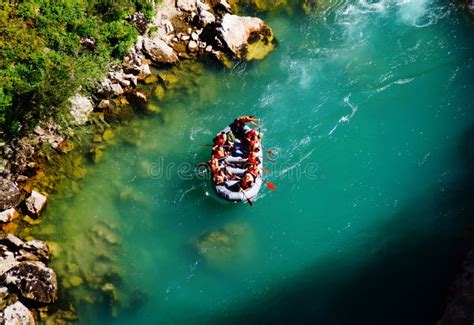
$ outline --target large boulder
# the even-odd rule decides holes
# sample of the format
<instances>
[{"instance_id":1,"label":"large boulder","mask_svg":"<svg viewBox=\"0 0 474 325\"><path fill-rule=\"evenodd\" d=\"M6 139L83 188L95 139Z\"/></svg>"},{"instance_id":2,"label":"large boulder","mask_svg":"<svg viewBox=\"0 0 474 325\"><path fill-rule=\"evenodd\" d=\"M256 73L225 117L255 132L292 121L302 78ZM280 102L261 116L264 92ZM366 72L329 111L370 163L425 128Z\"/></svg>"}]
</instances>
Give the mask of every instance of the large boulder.
<instances>
[{"instance_id":1,"label":"large boulder","mask_svg":"<svg viewBox=\"0 0 474 325\"><path fill-rule=\"evenodd\" d=\"M57 280L55 272L40 262L20 262L8 270L2 277L4 280L3 282L9 287L14 287L19 293L21 297L40 303L52 303L57 300L58 290Z\"/></svg>"},{"instance_id":2,"label":"large boulder","mask_svg":"<svg viewBox=\"0 0 474 325\"><path fill-rule=\"evenodd\" d=\"M173 64L179 61L178 57L172 47L171 47L162 40L158 38L153 39L147 38L143 38L143 49L144 53L150 57L153 62L163 64Z\"/></svg>"},{"instance_id":3,"label":"large boulder","mask_svg":"<svg viewBox=\"0 0 474 325\"><path fill-rule=\"evenodd\" d=\"M260 19L255 17L245 17L229 14L225 14L222 19L221 26L217 28L221 40L238 60L260 60L267 56L274 48L276 44L272 29Z\"/></svg>"},{"instance_id":4,"label":"large boulder","mask_svg":"<svg viewBox=\"0 0 474 325\"><path fill-rule=\"evenodd\" d=\"M20 197L20 192L15 184L15 183L3 178L0 178L0 211L6 210L11 208L15 206L19 203Z\"/></svg>"},{"instance_id":5,"label":"large boulder","mask_svg":"<svg viewBox=\"0 0 474 325\"><path fill-rule=\"evenodd\" d=\"M44 195L34 190L30 193L32 194L27 198L25 202L28 213L34 216L38 216L43 209L45 208L47 201L47 197Z\"/></svg>"},{"instance_id":6,"label":"large boulder","mask_svg":"<svg viewBox=\"0 0 474 325\"><path fill-rule=\"evenodd\" d=\"M31 312L20 302L18 301L6 307L2 314L0 316L3 320L2 324L7 325L31 325L35 324L34 318Z\"/></svg>"},{"instance_id":7,"label":"large boulder","mask_svg":"<svg viewBox=\"0 0 474 325\"><path fill-rule=\"evenodd\" d=\"M79 125L84 124L87 120L89 115L93 110L93 106L91 100L86 97L79 94L77 94L72 97L69 100L71 106L69 111L75 123L75 124Z\"/></svg>"}]
</instances>

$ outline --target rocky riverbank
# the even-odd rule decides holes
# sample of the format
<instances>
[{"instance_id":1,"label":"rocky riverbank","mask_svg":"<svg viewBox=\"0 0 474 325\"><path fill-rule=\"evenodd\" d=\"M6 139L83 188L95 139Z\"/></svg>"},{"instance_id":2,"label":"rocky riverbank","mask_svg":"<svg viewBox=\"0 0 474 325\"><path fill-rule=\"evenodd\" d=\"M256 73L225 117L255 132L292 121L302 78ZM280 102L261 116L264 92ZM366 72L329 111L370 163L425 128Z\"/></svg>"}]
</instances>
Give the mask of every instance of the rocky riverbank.
<instances>
[{"instance_id":1,"label":"rocky riverbank","mask_svg":"<svg viewBox=\"0 0 474 325\"><path fill-rule=\"evenodd\" d=\"M34 305L39 306L43 314L47 311L47 305L57 302L58 296L58 286L55 272L47 266L50 258L48 246L43 241L35 240L23 241L12 234L4 235L0 238L0 323L5 324L34 324L35 322L33 315L25 305ZM69 320L73 320L75 316L70 316Z\"/></svg>"}]
</instances>

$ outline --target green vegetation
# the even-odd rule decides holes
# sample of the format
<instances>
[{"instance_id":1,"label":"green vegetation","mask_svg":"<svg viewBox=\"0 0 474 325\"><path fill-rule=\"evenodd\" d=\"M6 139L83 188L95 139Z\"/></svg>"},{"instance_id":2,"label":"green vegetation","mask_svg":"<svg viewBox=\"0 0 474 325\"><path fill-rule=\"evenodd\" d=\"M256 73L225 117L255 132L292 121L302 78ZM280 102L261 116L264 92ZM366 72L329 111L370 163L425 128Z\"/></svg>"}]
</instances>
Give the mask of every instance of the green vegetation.
<instances>
[{"instance_id":1,"label":"green vegetation","mask_svg":"<svg viewBox=\"0 0 474 325\"><path fill-rule=\"evenodd\" d=\"M123 19L128 15L138 10L151 19L154 0L113 1L109 0L79 0L61 1L31 0L12 3L0 3L0 138L12 138L31 130L39 120L50 117L54 117L64 110L68 98L78 90L87 91L92 89L98 80L105 75L108 62L120 60L134 42L138 33L132 25ZM86 38L94 40L91 44L80 44Z\"/></svg>"}]
</instances>

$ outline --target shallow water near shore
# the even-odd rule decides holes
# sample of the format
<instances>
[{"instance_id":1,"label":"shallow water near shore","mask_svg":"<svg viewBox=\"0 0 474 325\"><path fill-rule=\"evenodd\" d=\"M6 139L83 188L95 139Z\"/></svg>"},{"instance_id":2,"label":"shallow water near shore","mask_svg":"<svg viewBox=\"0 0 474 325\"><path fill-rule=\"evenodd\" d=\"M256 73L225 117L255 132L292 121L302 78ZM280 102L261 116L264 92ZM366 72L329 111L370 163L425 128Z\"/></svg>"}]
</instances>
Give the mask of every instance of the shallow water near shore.
<instances>
[{"instance_id":1,"label":"shallow water near shore","mask_svg":"<svg viewBox=\"0 0 474 325\"><path fill-rule=\"evenodd\" d=\"M472 211L474 104L471 96L474 85L474 26L458 7L439 1L418 1L340 2L335 8L311 17L298 13L263 16L279 38L279 47L264 61L238 65L234 70L204 67L202 81L193 95L177 93L176 99L160 104L163 112L154 117L136 118L129 127L141 130L135 141L117 141L80 184L80 193L61 199L61 193L52 196L43 222L37 229L38 238L57 242L62 248L52 265L63 265L58 272L62 279L75 274L83 279L100 274L96 287L110 295L96 301L93 291L76 278L67 281L75 292L65 297L76 305L81 323L194 323L310 321L327 324L433 324L440 316L449 284L462 250L463 232ZM208 158L209 148L202 146L236 116L250 113L262 118L265 146L278 152L276 165L266 161L267 179L278 186L274 193L265 187L253 207L243 204L226 204L216 199L207 181L191 175L190 166ZM103 285L110 281L117 290Z\"/></svg>"}]
</instances>

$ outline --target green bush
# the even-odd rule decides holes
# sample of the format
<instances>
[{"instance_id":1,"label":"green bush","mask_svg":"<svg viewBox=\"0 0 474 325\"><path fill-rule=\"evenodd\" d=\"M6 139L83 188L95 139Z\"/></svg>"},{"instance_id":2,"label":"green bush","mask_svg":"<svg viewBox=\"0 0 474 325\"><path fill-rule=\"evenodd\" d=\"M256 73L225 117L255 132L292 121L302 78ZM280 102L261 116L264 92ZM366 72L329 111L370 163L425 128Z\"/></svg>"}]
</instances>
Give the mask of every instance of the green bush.
<instances>
[{"instance_id":1,"label":"green bush","mask_svg":"<svg viewBox=\"0 0 474 325\"><path fill-rule=\"evenodd\" d=\"M123 19L128 15L137 11L143 12L151 19L154 0L111 1L107 0L49 1L43 0L17 1L16 4L0 3L0 138L11 138L25 133L32 129L39 120L56 116L64 110L68 98L80 88L84 90L91 90L95 83L105 75L108 62L121 60L137 37L136 29ZM84 37L93 38L97 44L94 50L88 49L81 45L80 40Z\"/></svg>"}]
</instances>

